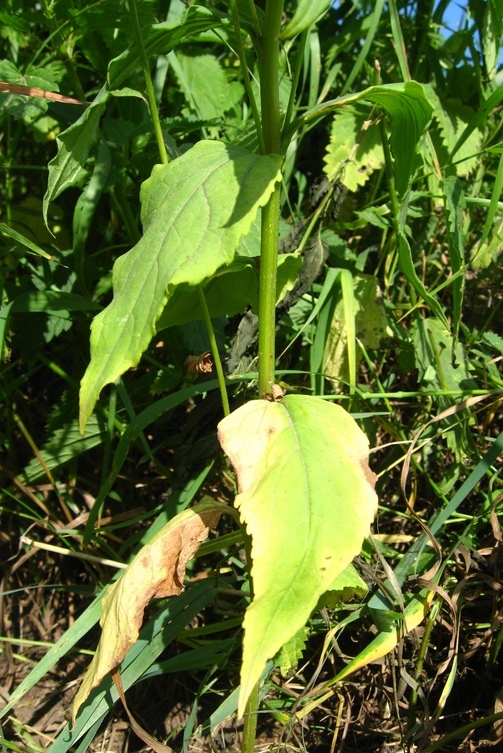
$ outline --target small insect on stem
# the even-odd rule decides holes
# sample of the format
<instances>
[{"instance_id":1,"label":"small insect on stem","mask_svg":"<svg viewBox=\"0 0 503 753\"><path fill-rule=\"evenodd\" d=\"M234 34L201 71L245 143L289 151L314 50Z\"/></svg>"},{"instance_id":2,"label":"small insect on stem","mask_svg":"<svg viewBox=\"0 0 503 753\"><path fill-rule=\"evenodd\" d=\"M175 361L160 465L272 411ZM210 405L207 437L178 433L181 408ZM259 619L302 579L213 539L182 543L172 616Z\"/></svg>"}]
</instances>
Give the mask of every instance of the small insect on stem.
<instances>
[{"instance_id":1,"label":"small insect on stem","mask_svg":"<svg viewBox=\"0 0 503 753\"><path fill-rule=\"evenodd\" d=\"M213 365L211 358L211 351L207 351L198 356L194 355L190 355L185 359L184 364L188 372L203 373L212 373Z\"/></svg>"},{"instance_id":2,"label":"small insect on stem","mask_svg":"<svg viewBox=\"0 0 503 753\"><path fill-rule=\"evenodd\" d=\"M285 393L283 389L280 385L275 383L271 385L271 393L265 393L261 396L271 402L279 402L284 397Z\"/></svg>"}]
</instances>

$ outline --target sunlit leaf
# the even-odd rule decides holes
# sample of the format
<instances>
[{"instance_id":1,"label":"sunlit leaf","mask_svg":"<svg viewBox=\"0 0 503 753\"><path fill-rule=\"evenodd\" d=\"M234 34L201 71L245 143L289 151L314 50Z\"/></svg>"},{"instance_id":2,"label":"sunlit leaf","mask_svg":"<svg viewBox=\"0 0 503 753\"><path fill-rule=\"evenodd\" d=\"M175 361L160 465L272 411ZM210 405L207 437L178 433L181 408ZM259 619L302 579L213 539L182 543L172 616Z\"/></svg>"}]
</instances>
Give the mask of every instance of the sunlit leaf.
<instances>
[{"instance_id":1,"label":"sunlit leaf","mask_svg":"<svg viewBox=\"0 0 503 753\"><path fill-rule=\"evenodd\" d=\"M287 396L279 402L251 401L219 423L219 438L236 471L239 491L235 503L252 539L252 574L254 598L246 613L239 711L241 716L248 697L267 661L305 624L321 595L331 587L335 579L360 550L376 510L375 477L367 465L368 441L349 414L340 407L316 398L300 396Z\"/></svg>"},{"instance_id":2,"label":"sunlit leaf","mask_svg":"<svg viewBox=\"0 0 503 753\"><path fill-rule=\"evenodd\" d=\"M196 285L211 277L219 268L233 261L241 239L249 230L259 208L266 203L279 177L281 158L275 155L261 156L218 142L201 141L179 158L165 166L157 166L149 179L143 185L141 194L144 235L137 245L115 262L113 274L114 298L111 304L93 320L91 336L91 361L81 383L81 429L85 424L103 386L113 381L129 367L136 365L155 332L158 319L178 285Z\"/></svg>"}]
</instances>

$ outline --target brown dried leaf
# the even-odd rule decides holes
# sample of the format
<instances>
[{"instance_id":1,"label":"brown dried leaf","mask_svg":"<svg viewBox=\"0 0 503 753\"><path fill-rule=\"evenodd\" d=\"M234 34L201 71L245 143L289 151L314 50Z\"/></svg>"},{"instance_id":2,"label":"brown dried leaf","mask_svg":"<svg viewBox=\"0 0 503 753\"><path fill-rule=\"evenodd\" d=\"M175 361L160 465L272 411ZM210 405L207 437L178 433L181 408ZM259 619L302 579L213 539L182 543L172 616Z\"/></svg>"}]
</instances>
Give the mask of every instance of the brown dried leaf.
<instances>
[{"instance_id":1,"label":"brown dried leaf","mask_svg":"<svg viewBox=\"0 0 503 753\"><path fill-rule=\"evenodd\" d=\"M102 634L96 653L86 673L73 705L73 719L77 716L78 709L106 674L118 666L137 639L142 622L145 608L151 599L177 595L181 592L187 563L193 557L201 542L207 538L210 530L216 525L225 506L213 501L205 501L179 514L165 526L136 556L120 579L109 588L103 599L101 620Z\"/></svg>"}]
</instances>

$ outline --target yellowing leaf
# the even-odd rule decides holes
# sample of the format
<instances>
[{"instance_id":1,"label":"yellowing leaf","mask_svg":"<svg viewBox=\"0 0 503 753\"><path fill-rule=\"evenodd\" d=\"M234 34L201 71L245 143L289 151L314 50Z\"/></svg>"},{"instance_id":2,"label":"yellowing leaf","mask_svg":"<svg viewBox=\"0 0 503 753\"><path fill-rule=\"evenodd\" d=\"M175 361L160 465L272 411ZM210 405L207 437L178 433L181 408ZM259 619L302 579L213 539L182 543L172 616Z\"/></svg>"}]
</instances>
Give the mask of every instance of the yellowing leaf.
<instances>
[{"instance_id":1,"label":"yellowing leaf","mask_svg":"<svg viewBox=\"0 0 503 753\"><path fill-rule=\"evenodd\" d=\"M159 531L157 535L138 553L121 578L109 588L103 599L101 620L102 634L97 650L74 700L73 715L74 720L79 708L84 703L92 689L97 686L105 675L121 663L129 649L137 640L145 608L151 599L178 595L182 589L186 565L218 521L225 506L206 501L178 515Z\"/></svg>"},{"instance_id":2,"label":"yellowing leaf","mask_svg":"<svg viewBox=\"0 0 503 753\"><path fill-rule=\"evenodd\" d=\"M219 423L219 438L236 471L240 490L235 503L252 539L252 575L254 599L245 616L241 690L238 713L242 714L249 694L260 677L266 662L306 623L320 596L331 587L336 577L359 552L376 510L375 477L367 465L368 441L349 414L340 407L316 398L301 396L288 396L276 403L260 400L249 402Z\"/></svg>"},{"instance_id":3,"label":"yellowing leaf","mask_svg":"<svg viewBox=\"0 0 503 753\"><path fill-rule=\"evenodd\" d=\"M382 144L378 128L376 123L365 129L365 122L369 115L368 108L358 103L353 106L348 106L335 114L332 125L330 140L324 160L326 164L324 170L330 180L336 178L341 170L341 182L351 191L356 191L358 187L365 184L374 170L382 167L384 160Z\"/></svg>"}]
</instances>

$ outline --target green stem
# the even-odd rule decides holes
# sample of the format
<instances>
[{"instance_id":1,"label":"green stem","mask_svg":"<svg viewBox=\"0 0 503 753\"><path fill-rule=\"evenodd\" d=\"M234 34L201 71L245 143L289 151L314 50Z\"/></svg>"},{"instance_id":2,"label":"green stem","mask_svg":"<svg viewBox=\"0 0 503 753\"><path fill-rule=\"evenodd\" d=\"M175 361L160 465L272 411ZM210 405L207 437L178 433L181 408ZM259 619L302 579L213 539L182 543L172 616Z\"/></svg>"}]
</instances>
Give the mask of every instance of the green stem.
<instances>
[{"instance_id":1,"label":"green stem","mask_svg":"<svg viewBox=\"0 0 503 753\"><path fill-rule=\"evenodd\" d=\"M275 320L276 286L281 183L278 183L268 203L262 210L261 250L259 292L259 392L263 395L269 395L274 382L275 356ZM279 97L279 43L278 39L283 8L283 0L267 0L263 27L264 31L262 39L262 57L260 61L261 102L262 110L262 130L264 141L265 153L282 154Z\"/></svg>"},{"instance_id":2,"label":"green stem","mask_svg":"<svg viewBox=\"0 0 503 753\"><path fill-rule=\"evenodd\" d=\"M199 298L210 343L210 346L217 374L217 378L219 385L221 396L224 415L227 416L230 414L230 409L226 387L225 378L221 361L208 307L203 289L199 284L198 289Z\"/></svg>"},{"instance_id":3,"label":"green stem","mask_svg":"<svg viewBox=\"0 0 503 753\"><path fill-rule=\"evenodd\" d=\"M149 104L154 130L159 152L160 158L162 164L168 164L169 159L164 141L154 89L140 27L136 3L136 0L129 0L129 6L134 32L145 80L147 99Z\"/></svg>"},{"instance_id":4,"label":"green stem","mask_svg":"<svg viewBox=\"0 0 503 753\"><path fill-rule=\"evenodd\" d=\"M271 389L275 379L275 318L279 219L280 197L280 184L278 184L267 205L263 208L262 215L261 242L261 252L259 286L259 331L258 340L259 362L259 393L263 396L271 394Z\"/></svg>"}]
</instances>

